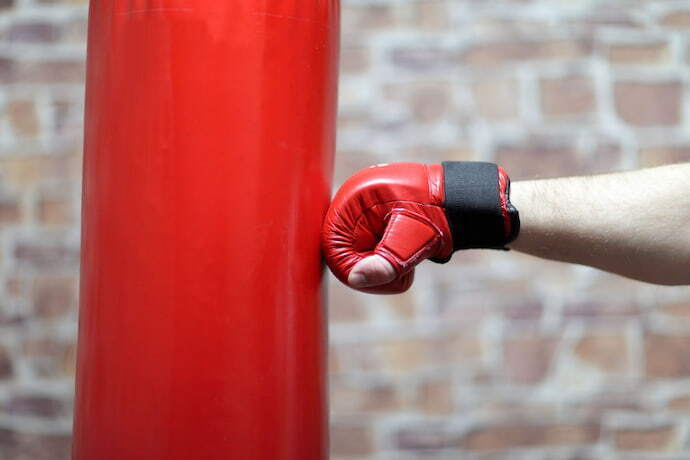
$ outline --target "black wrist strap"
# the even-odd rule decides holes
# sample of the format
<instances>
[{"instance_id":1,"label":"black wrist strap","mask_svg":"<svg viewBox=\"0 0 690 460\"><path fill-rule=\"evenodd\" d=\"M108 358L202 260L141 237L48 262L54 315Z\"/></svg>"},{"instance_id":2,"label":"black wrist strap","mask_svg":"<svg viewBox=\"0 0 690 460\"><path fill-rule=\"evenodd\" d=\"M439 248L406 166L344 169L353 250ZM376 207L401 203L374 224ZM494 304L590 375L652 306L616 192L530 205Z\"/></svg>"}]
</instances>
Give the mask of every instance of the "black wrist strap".
<instances>
[{"instance_id":1,"label":"black wrist strap","mask_svg":"<svg viewBox=\"0 0 690 460\"><path fill-rule=\"evenodd\" d=\"M506 226L500 199L499 172L496 164L483 162L443 162L445 189L445 210L453 238L454 250L477 248L500 249L506 250L505 245L516 238L519 231L519 216L517 210L509 203L509 182L506 191L506 195L508 216L511 222L511 234L506 236Z\"/></svg>"}]
</instances>

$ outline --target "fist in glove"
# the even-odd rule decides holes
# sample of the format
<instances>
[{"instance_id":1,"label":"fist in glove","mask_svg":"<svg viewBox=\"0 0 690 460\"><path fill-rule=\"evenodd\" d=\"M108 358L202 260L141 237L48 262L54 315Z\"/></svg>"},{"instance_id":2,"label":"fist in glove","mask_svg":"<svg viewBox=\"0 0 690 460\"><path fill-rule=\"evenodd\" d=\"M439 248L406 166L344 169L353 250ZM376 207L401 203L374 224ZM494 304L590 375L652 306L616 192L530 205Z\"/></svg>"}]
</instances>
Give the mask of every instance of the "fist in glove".
<instances>
[{"instance_id":1,"label":"fist in glove","mask_svg":"<svg viewBox=\"0 0 690 460\"><path fill-rule=\"evenodd\" d=\"M509 201L509 178L502 169L491 163L467 162L446 162L441 165L428 165L416 163L399 163L375 166L360 171L345 182L335 196L327 213L322 232L322 244L327 264L338 279L354 288L370 293L389 294L404 292L412 285L415 266L425 259L443 263L448 260L456 249L491 248L501 249L516 237L519 230L519 217Z\"/></svg>"}]
</instances>

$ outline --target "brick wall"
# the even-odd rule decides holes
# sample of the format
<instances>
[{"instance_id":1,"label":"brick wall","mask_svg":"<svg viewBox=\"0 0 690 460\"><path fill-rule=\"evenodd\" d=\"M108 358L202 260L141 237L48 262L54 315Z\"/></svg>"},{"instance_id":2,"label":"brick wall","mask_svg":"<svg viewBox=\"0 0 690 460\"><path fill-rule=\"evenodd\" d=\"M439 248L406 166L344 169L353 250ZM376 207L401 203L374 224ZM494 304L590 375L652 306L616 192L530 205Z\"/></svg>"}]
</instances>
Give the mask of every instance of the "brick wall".
<instances>
[{"instance_id":1,"label":"brick wall","mask_svg":"<svg viewBox=\"0 0 690 460\"><path fill-rule=\"evenodd\" d=\"M653 287L580 267L542 261L517 254L476 251L456 254L452 263L441 267L427 262L419 268L415 288L407 295L381 298L355 294L331 282L331 389L333 453L337 458L432 459L690 458L690 290ZM501 162L515 179L591 173L690 160L690 106L687 102L690 53L690 2L591 1L577 2L419 0L415 1L353 0L344 3L341 102L337 182L370 163L408 160L478 159Z\"/></svg>"},{"instance_id":2,"label":"brick wall","mask_svg":"<svg viewBox=\"0 0 690 460\"><path fill-rule=\"evenodd\" d=\"M334 458L399 459L456 459L690 458L690 289L652 287L581 267L542 261L516 254L473 251L458 254L449 265L422 264L413 291L397 297L375 297L352 293L330 280L332 449ZM385 161L495 160L505 166L514 179L619 170L690 159L689 67L690 57L690 1L614 1L344 0L341 104L336 179L338 183L359 168ZM81 135L86 0L0 0L0 458L58 460L68 458L76 325Z\"/></svg>"},{"instance_id":3,"label":"brick wall","mask_svg":"<svg viewBox=\"0 0 690 460\"><path fill-rule=\"evenodd\" d=\"M87 0L0 0L0 459L62 460L69 458L77 308L81 151L86 10Z\"/></svg>"}]
</instances>

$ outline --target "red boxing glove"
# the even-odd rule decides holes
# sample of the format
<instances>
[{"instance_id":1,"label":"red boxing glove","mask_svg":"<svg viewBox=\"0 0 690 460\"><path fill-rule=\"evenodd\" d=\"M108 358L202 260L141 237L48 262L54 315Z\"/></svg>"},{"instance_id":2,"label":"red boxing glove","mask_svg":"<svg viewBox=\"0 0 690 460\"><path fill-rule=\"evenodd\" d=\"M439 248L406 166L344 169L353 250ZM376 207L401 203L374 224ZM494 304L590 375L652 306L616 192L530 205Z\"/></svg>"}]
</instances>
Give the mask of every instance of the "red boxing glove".
<instances>
[{"instance_id":1,"label":"red boxing glove","mask_svg":"<svg viewBox=\"0 0 690 460\"><path fill-rule=\"evenodd\" d=\"M519 219L516 211L509 201L509 179L503 170L490 163L460 162L447 162L442 165L427 165L415 163L402 163L374 166L358 172L346 181L335 196L326 216L322 233L322 243L327 263L337 278L346 284L350 271L360 260L375 254L384 258L393 266L397 277L389 284L359 289L368 293L391 294L405 292L412 284L415 265L428 258L441 263L449 260L454 250L472 248L502 248L516 237L519 230Z\"/></svg>"}]
</instances>

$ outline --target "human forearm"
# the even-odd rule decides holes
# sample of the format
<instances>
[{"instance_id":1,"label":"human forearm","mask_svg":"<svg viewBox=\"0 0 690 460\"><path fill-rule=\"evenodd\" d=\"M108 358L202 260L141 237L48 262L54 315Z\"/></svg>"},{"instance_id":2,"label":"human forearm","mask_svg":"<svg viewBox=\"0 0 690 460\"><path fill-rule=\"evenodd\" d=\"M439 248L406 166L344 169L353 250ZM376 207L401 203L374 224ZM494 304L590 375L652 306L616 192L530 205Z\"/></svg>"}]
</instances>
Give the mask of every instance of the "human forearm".
<instances>
[{"instance_id":1,"label":"human forearm","mask_svg":"<svg viewBox=\"0 0 690 460\"><path fill-rule=\"evenodd\" d=\"M690 163L629 172L588 177L578 177L536 181L514 182L510 199L520 212L522 224L519 237L509 245L513 249L543 258L592 266L632 278L659 284L690 284Z\"/></svg>"}]
</instances>

